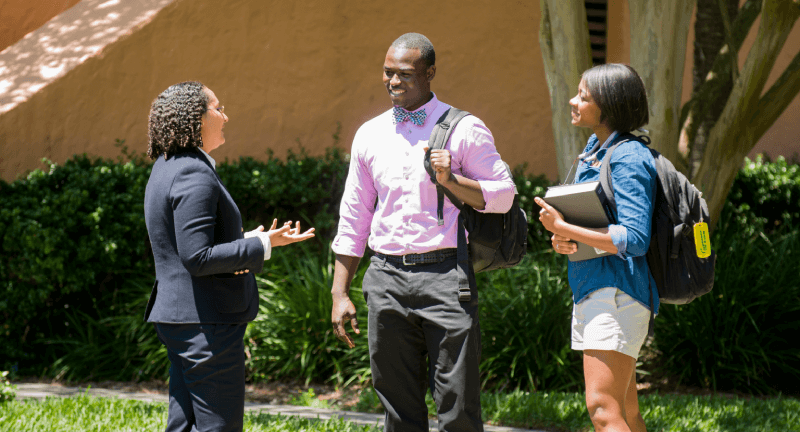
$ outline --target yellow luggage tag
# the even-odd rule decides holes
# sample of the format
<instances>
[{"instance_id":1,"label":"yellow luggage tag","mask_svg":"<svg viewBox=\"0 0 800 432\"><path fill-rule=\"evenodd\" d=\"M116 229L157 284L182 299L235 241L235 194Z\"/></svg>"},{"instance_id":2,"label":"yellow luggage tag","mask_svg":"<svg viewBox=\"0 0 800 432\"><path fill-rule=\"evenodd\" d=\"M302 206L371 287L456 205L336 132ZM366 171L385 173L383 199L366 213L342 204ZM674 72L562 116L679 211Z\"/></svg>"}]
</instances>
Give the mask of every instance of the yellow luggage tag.
<instances>
[{"instance_id":1,"label":"yellow luggage tag","mask_svg":"<svg viewBox=\"0 0 800 432\"><path fill-rule=\"evenodd\" d=\"M706 258L710 256L711 252L710 238L707 224L704 222L699 222L694 225L694 236L696 248L697 256L700 258Z\"/></svg>"}]
</instances>

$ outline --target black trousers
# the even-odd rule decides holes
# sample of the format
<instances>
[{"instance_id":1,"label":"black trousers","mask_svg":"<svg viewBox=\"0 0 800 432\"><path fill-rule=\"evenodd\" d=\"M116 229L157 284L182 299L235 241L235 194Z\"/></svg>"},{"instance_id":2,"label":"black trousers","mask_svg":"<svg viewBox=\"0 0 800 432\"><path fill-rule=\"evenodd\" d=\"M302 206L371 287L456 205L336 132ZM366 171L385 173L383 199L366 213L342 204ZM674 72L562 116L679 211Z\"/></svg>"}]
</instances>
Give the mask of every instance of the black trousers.
<instances>
[{"instance_id":1,"label":"black trousers","mask_svg":"<svg viewBox=\"0 0 800 432\"><path fill-rule=\"evenodd\" d=\"M160 340L167 348L170 361L169 410L166 432L230 432L243 430L245 370L243 337L248 324L172 324L156 323L155 327Z\"/></svg>"},{"instance_id":2,"label":"black trousers","mask_svg":"<svg viewBox=\"0 0 800 432\"><path fill-rule=\"evenodd\" d=\"M471 269L467 275L472 298L467 302L458 302L458 274L455 257L441 263L411 266L397 265L373 256L363 282L363 292L368 305L368 339L373 382L376 391L386 411L385 428L386 432L403 431L428 431L427 408L425 402L426 387L430 388L437 407L440 431L482 431L479 372L480 352L480 331L478 319L478 302L474 276Z\"/></svg>"}]
</instances>

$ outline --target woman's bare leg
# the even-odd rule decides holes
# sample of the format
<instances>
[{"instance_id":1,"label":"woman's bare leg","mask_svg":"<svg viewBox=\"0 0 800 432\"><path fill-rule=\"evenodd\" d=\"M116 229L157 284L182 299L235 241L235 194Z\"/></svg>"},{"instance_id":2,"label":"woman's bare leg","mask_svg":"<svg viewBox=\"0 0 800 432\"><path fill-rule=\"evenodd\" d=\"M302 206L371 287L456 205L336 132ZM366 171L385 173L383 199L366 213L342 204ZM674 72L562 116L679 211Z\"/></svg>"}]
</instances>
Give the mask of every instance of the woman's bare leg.
<instances>
[{"instance_id":1,"label":"woman's bare leg","mask_svg":"<svg viewBox=\"0 0 800 432\"><path fill-rule=\"evenodd\" d=\"M646 427L640 412L639 407L636 381L635 366L631 377L626 396L625 403L625 409L627 422L632 432L646 432Z\"/></svg>"},{"instance_id":2,"label":"woman's bare leg","mask_svg":"<svg viewBox=\"0 0 800 432\"><path fill-rule=\"evenodd\" d=\"M626 432L639 431L630 427L625 419L628 409L626 398L630 392L630 386L633 385L634 397L636 392L635 381L631 382L635 372L635 359L619 352L602 350L584 350L584 371L586 387L586 403L591 419L596 431L601 432ZM638 413L638 400L634 411Z\"/></svg>"}]
</instances>

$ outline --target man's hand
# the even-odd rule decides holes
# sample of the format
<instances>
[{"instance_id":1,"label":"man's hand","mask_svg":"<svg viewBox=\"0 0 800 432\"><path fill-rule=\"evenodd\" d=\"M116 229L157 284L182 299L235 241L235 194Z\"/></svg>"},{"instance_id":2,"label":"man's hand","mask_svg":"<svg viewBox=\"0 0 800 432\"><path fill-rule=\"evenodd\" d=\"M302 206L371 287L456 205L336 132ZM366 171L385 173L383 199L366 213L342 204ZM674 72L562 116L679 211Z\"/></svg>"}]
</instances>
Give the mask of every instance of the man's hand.
<instances>
[{"instance_id":1,"label":"man's hand","mask_svg":"<svg viewBox=\"0 0 800 432\"><path fill-rule=\"evenodd\" d=\"M430 150L430 163L436 175L437 182L443 186L453 180L453 176L451 170L451 156L449 151L445 149L438 149L434 150ZM430 148L426 147L422 150L428 152Z\"/></svg>"},{"instance_id":2,"label":"man's hand","mask_svg":"<svg viewBox=\"0 0 800 432\"><path fill-rule=\"evenodd\" d=\"M337 338L347 344L349 348L353 348L355 344L352 338L347 332L345 328L345 323L349 320L352 327L356 334L360 334L360 330L357 322L355 306L347 295L341 295L333 294L332 320L333 330Z\"/></svg>"},{"instance_id":3,"label":"man's hand","mask_svg":"<svg viewBox=\"0 0 800 432\"><path fill-rule=\"evenodd\" d=\"M347 344L349 348L353 348L355 344L352 338L345 329L346 321L350 321L351 326L356 334L360 334L356 314L356 309L349 297L349 288L353 277L357 270L360 259L360 257L337 254L334 266L334 273L331 293L333 302L331 315L333 330L336 337Z\"/></svg>"},{"instance_id":4,"label":"man's hand","mask_svg":"<svg viewBox=\"0 0 800 432\"><path fill-rule=\"evenodd\" d=\"M486 204L481 187L478 181L469 179L460 175L453 174L451 168L451 156L449 151L444 149L430 150L427 146L422 150L426 153L430 151L430 158L431 166L435 173L437 183L448 189L457 198L475 209L481 210L485 209Z\"/></svg>"}]
</instances>

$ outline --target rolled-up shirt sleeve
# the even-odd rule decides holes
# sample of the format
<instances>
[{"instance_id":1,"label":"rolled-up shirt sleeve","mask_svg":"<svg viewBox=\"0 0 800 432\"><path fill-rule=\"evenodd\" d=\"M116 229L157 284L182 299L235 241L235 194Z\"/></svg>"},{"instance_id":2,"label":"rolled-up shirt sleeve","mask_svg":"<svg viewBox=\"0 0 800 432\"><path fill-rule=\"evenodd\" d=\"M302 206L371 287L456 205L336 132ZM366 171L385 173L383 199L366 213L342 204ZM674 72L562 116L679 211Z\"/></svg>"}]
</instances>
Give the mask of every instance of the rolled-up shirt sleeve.
<instances>
[{"instance_id":1,"label":"rolled-up shirt sleeve","mask_svg":"<svg viewBox=\"0 0 800 432\"><path fill-rule=\"evenodd\" d=\"M365 147L358 133L354 138L348 174L340 207L340 216L337 234L332 244L332 250L337 254L360 257L364 254L369 236L371 224L375 211L375 205L377 197L377 191L369 169L366 165L364 155Z\"/></svg>"},{"instance_id":2,"label":"rolled-up shirt sleeve","mask_svg":"<svg viewBox=\"0 0 800 432\"><path fill-rule=\"evenodd\" d=\"M609 226L609 233L611 237L612 242L617 249L617 254L620 258L624 259L626 258L627 244L627 230L623 225L614 224Z\"/></svg>"},{"instance_id":3,"label":"rolled-up shirt sleeve","mask_svg":"<svg viewBox=\"0 0 800 432\"><path fill-rule=\"evenodd\" d=\"M515 186L506 165L497 151L492 133L480 120L474 119L465 130L463 141L465 151L461 153L463 156L460 162L462 174L468 178L478 181L486 204L484 209L479 211L487 213L505 213L511 208L516 192ZM465 120L475 118L468 116Z\"/></svg>"},{"instance_id":4,"label":"rolled-up shirt sleeve","mask_svg":"<svg viewBox=\"0 0 800 432\"><path fill-rule=\"evenodd\" d=\"M649 155L649 150L637 143L623 144L614 151L611 163L613 188L617 209L617 224L609 225L609 232L618 251L617 255L624 259L630 256L642 256L646 254L650 244L653 207L653 198L656 176L654 163Z\"/></svg>"}]
</instances>

